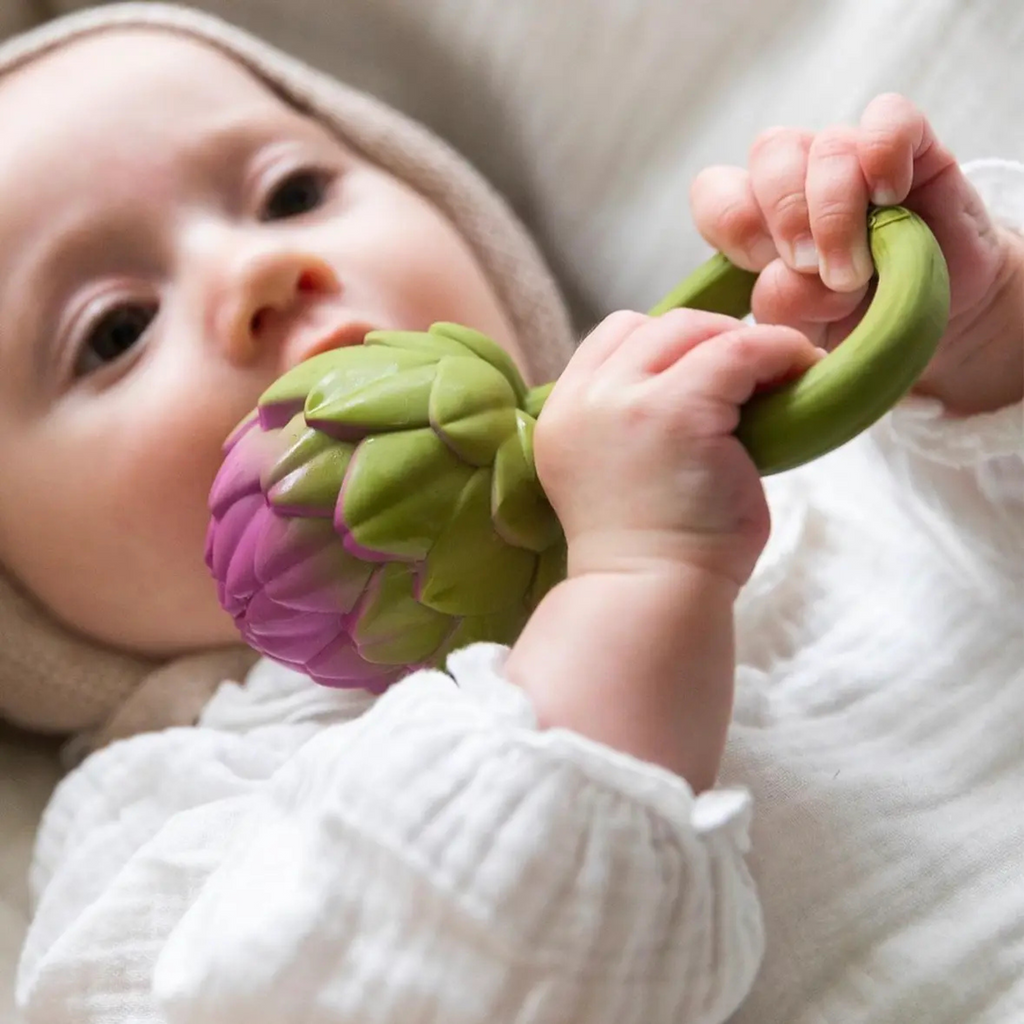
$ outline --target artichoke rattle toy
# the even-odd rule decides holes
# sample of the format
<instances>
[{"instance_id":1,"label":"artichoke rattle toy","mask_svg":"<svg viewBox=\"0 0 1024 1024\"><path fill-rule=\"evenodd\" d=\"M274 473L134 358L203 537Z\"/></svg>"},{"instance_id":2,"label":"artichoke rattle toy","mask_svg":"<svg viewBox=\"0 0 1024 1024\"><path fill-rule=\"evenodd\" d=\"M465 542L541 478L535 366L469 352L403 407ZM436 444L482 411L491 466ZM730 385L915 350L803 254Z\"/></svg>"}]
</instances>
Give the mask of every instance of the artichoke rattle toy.
<instances>
[{"instance_id":1,"label":"artichoke rattle toy","mask_svg":"<svg viewBox=\"0 0 1024 1024\"><path fill-rule=\"evenodd\" d=\"M511 642L541 598L564 575L565 545L560 525L538 482L532 459L532 430L552 385L528 389L508 355L489 338L458 324L437 323L426 332L373 332L359 345L319 354L280 377L226 442L224 462L213 487L206 557L222 603L251 647L328 685L381 691L414 667L441 663L447 652L473 641ZM949 321L949 281L944 257L928 227L910 211L896 207L871 210L868 234L877 275L875 295L861 322L840 346L796 380L745 404L736 433L763 475L795 467L842 445L878 419L909 390L930 359ZM756 275L739 269L718 253L652 310L655 315L680 305L739 316L747 315Z\"/></svg>"}]
</instances>

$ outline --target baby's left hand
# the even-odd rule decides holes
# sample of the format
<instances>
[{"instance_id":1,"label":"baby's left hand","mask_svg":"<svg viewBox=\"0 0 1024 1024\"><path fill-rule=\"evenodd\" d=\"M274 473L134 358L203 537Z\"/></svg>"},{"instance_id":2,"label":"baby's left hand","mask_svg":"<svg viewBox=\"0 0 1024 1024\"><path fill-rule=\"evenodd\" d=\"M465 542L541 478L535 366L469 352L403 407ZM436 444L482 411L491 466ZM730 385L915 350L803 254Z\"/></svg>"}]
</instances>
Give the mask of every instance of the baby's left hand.
<instances>
[{"instance_id":1,"label":"baby's left hand","mask_svg":"<svg viewBox=\"0 0 1024 1024\"><path fill-rule=\"evenodd\" d=\"M722 166L705 169L694 181L691 196L695 224L708 242L742 267L763 272L753 294L753 312L757 321L797 327L819 345L831 348L850 332L866 307L872 268L866 229L868 205L905 205L923 218L936 236L948 264L951 286L951 321L939 351L918 384L918 390L942 398L953 411L967 413L991 409L1019 399L1024 388L1024 239L994 224L973 186L966 180L952 154L941 144L924 116L908 99L887 93L868 105L857 127L837 125L816 133L779 127L761 134L751 148L749 169Z\"/></svg>"}]
</instances>

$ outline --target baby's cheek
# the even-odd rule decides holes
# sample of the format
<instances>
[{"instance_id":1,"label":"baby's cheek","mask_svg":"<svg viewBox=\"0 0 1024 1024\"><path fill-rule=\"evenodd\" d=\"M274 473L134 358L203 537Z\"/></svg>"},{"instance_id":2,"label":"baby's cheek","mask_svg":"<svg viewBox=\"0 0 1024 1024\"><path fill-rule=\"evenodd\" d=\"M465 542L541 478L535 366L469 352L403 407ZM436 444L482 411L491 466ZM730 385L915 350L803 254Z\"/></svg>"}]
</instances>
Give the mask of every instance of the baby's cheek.
<instances>
[{"instance_id":1,"label":"baby's cheek","mask_svg":"<svg viewBox=\"0 0 1024 1024\"><path fill-rule=\"evenodd\" d=\"M221 462L224 440L243 413L238 413L238 407L249 408L248 395L232 395L210 381L203 386L203 367L190 374L171 366L165 376L146 383L158 385L136 395L134 414L109 457L108 498L123 526L150 549L142 556L148 570L197 577L204 588L210 583L203 560L209 491Z\"/></svg>"},{"instance_id":2,"label":"baby's cheek","mask_svg":"<svg viewBox=\"0 0 1024 1024\"><path fill-rule=\"evenodd\" d=\"M0 557L50 609L86 633L119 646L155 651L235 640L233 627L218 605L214 586L203 560L209 489L220 463L223 439L241 415L213 391L194 387L181 402L178 389L121 389L84 402L56 408L43 420L22 430L9 429L0 474ZM237 404L247 404L244 393Z\"/></svg>"},{"instance_id":3,"label":"baby's cheek","mask_svg":"<svg viewBox=\"0 0 1024 1024\"><path fill-rule=\"evenodd\" d=\"M223 443L240 418L214 395L188 408L179 406L170 410L138 440L142 443L133 450L129 477L136 504L142 504L158 526L159 533L165 540L175 537L195 543L197 536L200 556L208 514L208 494L223 457Z\"/></svg>"},{"instance_id":4,"label":"baby's cheek","mask_svg":"<svg viewBox=\"0 0 1024 1024\"><path fill-rule=\"evenodd\" d=\"M207 496L221 461L222 434L220 421L203 430L195 418L186 418L165 436L154 437L145 454L140 454L131 468L123 504L135 524L124 528L134 532L140 545L125 553L139 577L159 583L159 595L138 626L149 644L185 646L236 641L236 630L217 602L215 584L204 562L205 538L209 516Z\"/></svg>"}]
</instances>

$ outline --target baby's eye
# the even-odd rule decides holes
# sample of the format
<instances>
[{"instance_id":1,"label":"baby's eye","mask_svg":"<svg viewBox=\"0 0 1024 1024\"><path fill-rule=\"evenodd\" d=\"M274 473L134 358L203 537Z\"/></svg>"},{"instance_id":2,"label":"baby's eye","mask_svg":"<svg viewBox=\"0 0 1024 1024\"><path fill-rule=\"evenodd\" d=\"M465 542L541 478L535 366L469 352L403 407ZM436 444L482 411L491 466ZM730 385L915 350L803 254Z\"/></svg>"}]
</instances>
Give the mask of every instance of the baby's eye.
<instances>
[{"instance_id":1,"label":"baby's eye","mask_svg":"<svg viewBox=\"0 0 1024 1024\"><path fill-rule=\"evenodd\" d=\"M269 194L260 213L260 220L271 221L293 217L309 212L321 206L327 197L331 176L325 171L305 169L290 174L280 181Z\"/></svg>"},{"instance_id":2,"label":"baby's eye","mask_svg":"<svg viewBox=\"0 0 1024 1024\"><path fill-rule=\"evenodd\" d=\"M76 376L84 376L118 360L140 341L156 315L158 307L156 303L127 302L106 311L89 331L78 355L75 368Z\"/></svg>"}]
</instances>

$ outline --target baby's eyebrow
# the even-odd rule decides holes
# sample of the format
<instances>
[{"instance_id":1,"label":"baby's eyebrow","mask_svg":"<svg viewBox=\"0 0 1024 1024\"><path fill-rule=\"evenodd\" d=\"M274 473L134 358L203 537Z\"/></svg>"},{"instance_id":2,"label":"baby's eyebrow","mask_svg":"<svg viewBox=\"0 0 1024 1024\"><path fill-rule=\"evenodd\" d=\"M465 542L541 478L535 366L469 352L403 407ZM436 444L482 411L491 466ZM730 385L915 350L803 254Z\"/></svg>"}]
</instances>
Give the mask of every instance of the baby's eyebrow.
<instances>
[{"instance_id":1,"label":"baby's eyebrow","mask_svg":"<svg viewBox=\"0 0 1024 1024\"><path fill-rule=\"evenodd\" d=\"M261 146L286 134L292 137L305 136L311 139L317 132L319 126L291 108L283 108L279 117L267 118L265 108L256 113L235 112L192 133L186 148L186 155L200 163L207 163L213 166L229 167Z\"/></svg>"}]
</instances>

